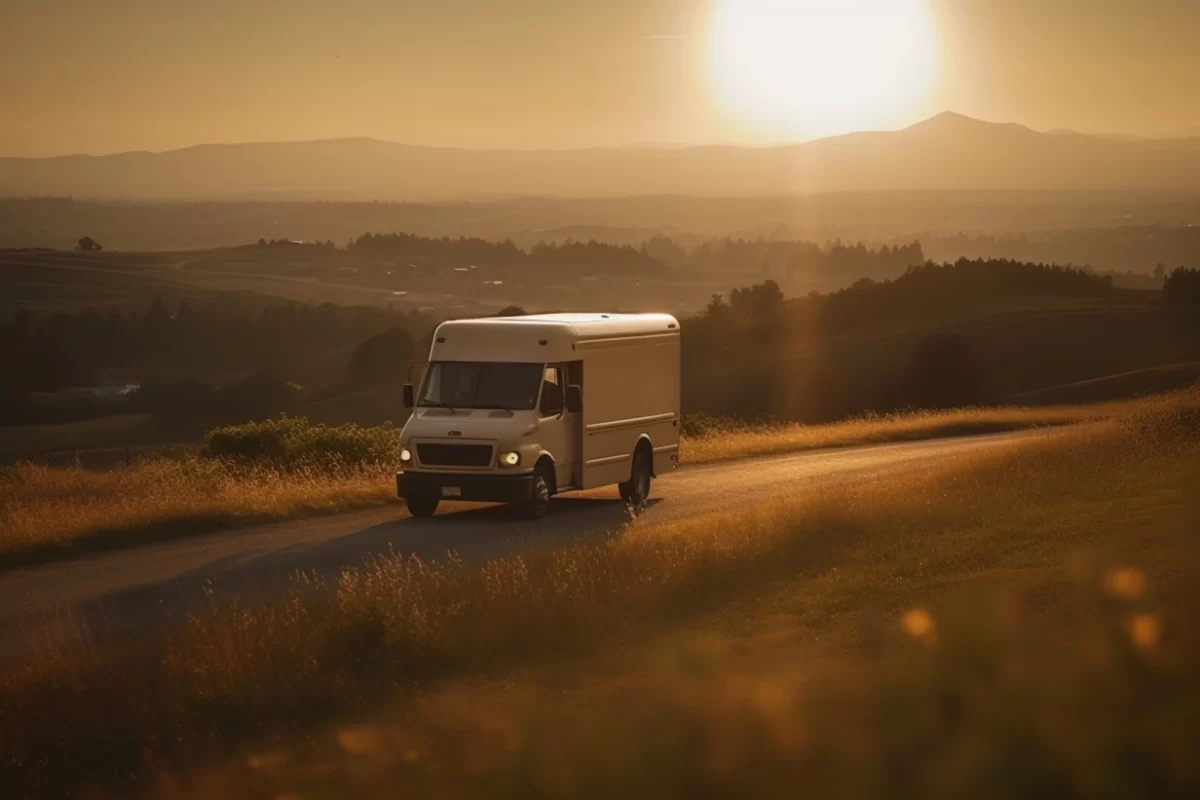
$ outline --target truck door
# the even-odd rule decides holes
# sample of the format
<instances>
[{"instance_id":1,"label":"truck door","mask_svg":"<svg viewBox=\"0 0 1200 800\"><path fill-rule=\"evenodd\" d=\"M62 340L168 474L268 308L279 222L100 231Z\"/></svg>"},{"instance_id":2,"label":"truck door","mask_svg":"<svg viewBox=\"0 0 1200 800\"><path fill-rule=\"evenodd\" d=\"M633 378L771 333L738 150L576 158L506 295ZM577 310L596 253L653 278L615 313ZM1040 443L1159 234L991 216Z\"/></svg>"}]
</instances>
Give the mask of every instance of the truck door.
<instances>
[{"instance_id":1,"label":"truck door","mask_svg":"<svg viewBox=\"0 0 1200 800\"><path fill-rule=\"evenodd\" d=\"M542 447L554 456L556 468L556 486L563 488L574 486L575 461L579 457L576 442L577 414L566 412L565 399L567 376L565 368L555 365L545 367L539 409L539 440Z\"/></svg>"}]
</instances>

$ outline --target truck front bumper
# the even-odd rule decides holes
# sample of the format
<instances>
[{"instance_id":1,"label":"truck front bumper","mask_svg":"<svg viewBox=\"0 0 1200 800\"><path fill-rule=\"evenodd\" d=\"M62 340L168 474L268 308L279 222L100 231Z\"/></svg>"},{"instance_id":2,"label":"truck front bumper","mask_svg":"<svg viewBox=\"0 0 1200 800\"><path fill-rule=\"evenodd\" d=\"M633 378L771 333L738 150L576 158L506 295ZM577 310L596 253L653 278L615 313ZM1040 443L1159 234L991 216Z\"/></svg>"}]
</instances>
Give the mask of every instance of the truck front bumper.
<instances>
[{"instance_id":1,"label":"truck front bumper","mask_svg":"<svg viewBox=\"0 0 1200 800\"><path fill-rule=\"evenodd\" d=\"M397 495L402 498L418 496L450 500L459 500L472 502L517 503L527 500L532 496L533 474L511 475L468 475L410 472L399 472L396 477Z\"/></svg>"}]
</instances>

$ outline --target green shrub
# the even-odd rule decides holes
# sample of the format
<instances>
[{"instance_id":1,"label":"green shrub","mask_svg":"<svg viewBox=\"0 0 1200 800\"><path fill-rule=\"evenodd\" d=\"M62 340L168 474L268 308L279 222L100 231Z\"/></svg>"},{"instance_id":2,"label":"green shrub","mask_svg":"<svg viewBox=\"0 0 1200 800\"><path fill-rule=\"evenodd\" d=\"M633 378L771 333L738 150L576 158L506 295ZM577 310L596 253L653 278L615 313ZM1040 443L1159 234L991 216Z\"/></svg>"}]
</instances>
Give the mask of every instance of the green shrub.
<instances>
[{"instance_id":1,"label":"green shrub","mask_svg":"<svg viewBox=\"0 0 1200 800\"><path fill-rule=\"evenodd\" d=\"M306 418L285 415L264 421L216 428L205 435L204 455L249 464L267 463L282 468L304 467L334 470L377 466L389 468L399 463L399 430L389 423L374 427L364 427L353 424L334 426L310 423Z\"/></svg>"}]
</instances>

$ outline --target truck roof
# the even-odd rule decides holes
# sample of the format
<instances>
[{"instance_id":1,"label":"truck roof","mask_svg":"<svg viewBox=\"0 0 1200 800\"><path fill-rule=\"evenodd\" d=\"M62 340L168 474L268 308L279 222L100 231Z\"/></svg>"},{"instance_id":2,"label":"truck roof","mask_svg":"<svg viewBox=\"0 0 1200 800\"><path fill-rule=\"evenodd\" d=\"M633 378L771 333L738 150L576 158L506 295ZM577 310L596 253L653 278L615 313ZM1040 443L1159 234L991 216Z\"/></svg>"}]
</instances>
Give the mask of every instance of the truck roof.
<instances>
[{"instance_id":1,"label":"truck roof","mask_svg":"<svg viewBox=\"0 0 1200 800\"><path fill-rule=\"evenodd\" d=\"M536 328L542 330L556 329L560 332L580 339L599 338L660 333L679 330L678 321L672 315L659 313L556 313L505 317L495 317L450 321L442 324L439 329L463 326L495 326Z\"/></svg>"},{"instance_id":2,"label":"truck roof","mask_svg":"<svg viewBox=\"0 0 1200 800\"><path fill-rule=\"evenodd\" d=\"M464 361L475 360L522 361L535 354L538 362L573 360L576 342L587 340L679 333L679 323L672 315L664 314L569 313L496 317L447 321L438 326L431 352L430 360Z\"/></svg>"}]
</instances>

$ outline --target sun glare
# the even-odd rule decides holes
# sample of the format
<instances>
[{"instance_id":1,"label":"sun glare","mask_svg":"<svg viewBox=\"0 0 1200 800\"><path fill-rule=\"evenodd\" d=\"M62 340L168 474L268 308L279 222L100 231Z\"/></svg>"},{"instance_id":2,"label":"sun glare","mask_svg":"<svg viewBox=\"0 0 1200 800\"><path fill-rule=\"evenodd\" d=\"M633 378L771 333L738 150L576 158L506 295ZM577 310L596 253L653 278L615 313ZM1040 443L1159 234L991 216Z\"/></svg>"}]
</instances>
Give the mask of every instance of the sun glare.
<instances>
[{"instance_id":1,"label":"sun glare","mask_svg":"<svg viewBox=\"0 0 1200 800\"><path fill-rule=\"evenodd\" d=\"M889 124L911 113L931 87L935 63L935 31L927 0L718 0L710 30L710 65L722 105L758 134L773 137L812 137Z\"/></svg>"}]
</instances>

